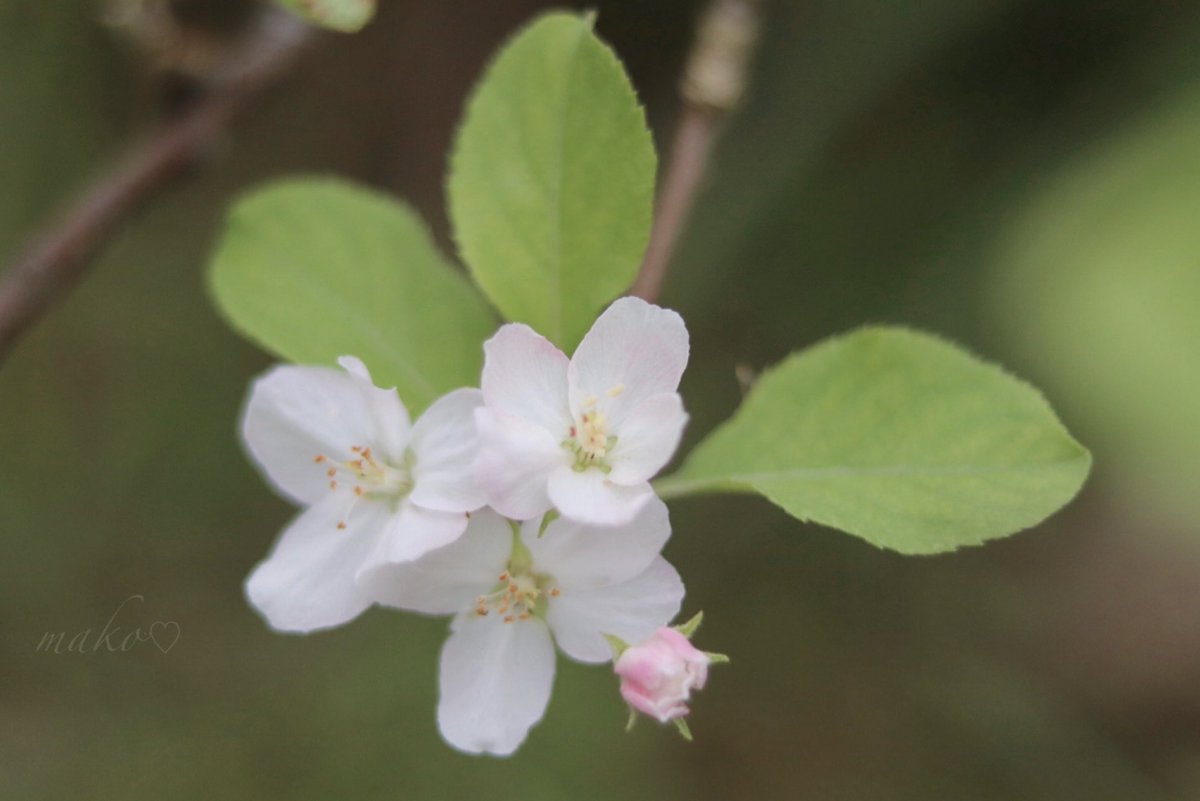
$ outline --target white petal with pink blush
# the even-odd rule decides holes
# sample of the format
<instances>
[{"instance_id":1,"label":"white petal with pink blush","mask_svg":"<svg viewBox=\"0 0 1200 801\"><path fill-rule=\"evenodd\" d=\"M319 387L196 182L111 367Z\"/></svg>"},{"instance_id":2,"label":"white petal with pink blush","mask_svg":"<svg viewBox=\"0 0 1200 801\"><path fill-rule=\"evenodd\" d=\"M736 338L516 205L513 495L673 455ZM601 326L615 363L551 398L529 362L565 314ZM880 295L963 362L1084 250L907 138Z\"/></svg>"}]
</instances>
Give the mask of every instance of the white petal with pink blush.
<instances>
[{"instance_id":1,"label":"white petal with pink blush","mask_svg":"<svg viewBox=\"0 0 1200 801\"><path fill-rule=\"evenodd\" d=\"M366 565L416 559L457 539L467 527L468 514L486 503L471 466L479 446L474 414L482 401L479 390L459 389L435 401L414 425L395 390L375 387L365 366L356 358L342 357L341 368L280 365L253 382L242 417L241 434L248 453L270 483L286 498L306 508L283 532L268 557L256 567L246 581L246 596L272 627L282 631L305 632L340 625L353 619L372 603L355 578Z\"/></svg>"},{"instance_id":2,"label":"white petal with pink blush","mask_svg":"<svg viewBox=\"0 0 1200 801\"><path fill-rule=\"evenodd\" d=\"M678 314L633 297L616 300L597 320L570 359L544 338L523 324L504 325L485 345L485 363L481 381L484 407L477 415L481 444L475 475L491 506L507 517L525 520L555 508L566 518L599 525L620 525L633 519L653 496L649 480L668 463L678 446L687 418L677 388L689 356L687 329Z\"/></svg>"},{"instance_id":3,"label":"white petal with pink blush","mask_svg":"<svg viewBox=\"0 0 1200 801\"><path fill-rule=\"evenodd\" d=\"M606 662L613 656L605 634L635 643L646 639L676 615L685 591L677 572L659 554L671 532L665 505L652 495L628 524L604 529L559 517L543 527L540 517L527 521L518 528L489 509L473 514L466 533L453 543L409 563L371 566L360 573L360 583L375 603L428 614L454 615L450 634L440 657L438 722L441 733L450 745L468 753L512 754L543 715L550 696L554 673L554 642L569 658L588 663Z\"/></svg>"}]
</instances>

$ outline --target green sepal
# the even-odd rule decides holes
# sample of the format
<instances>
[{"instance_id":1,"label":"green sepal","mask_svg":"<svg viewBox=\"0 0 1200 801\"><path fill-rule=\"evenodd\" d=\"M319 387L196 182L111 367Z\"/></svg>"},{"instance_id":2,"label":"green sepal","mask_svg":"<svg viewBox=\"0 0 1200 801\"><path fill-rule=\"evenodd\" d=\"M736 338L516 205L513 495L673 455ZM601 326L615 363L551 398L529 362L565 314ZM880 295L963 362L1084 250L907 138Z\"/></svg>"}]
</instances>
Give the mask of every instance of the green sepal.
<instances>
[{"instance_id":1,"label":"green sepal","mask_svg":"<svg viewBox=\"0 0 1200 801\"><path fill-rule=\"evenodd\" d=\"M679 733L686 741L691 742L693 741L693 737L685 718L675 718L673 721Z\"/></svg>"},{"instance_id":2,"label":"green sepal","mask_svg":"<svg viewBox=\"0 0 1200 801\"><path fill-rule=\"evenodd\" d=\"M538 536L539 540L545 534L546 530L550 524L561 517L561 515L557 509L551 509L544 515L539 527Z\"/></svg>"},{"instance_id":3,"label":"green sepal","mask_svg":"<svg viewBox=\"0 0 1200 801\"><path fill-rule=\"evenodd\" d=\"M705 651L703 652L708 659L710 664L722 664L729 663L730 659L727 655L719 653Z\"/></svg>"},{"instance_id":4,"label":"green sepal","mask_svg":"<svg viewBox=\"0 0 1200 801\"><path fill-rule=\"evenodd\" d=\"M613 651L613 661L615 662L629 647L629 643L614 635L602 633L602 635L609 644Z\"/></svg>"},{"instance_id":5,"label":"green sepal","mask_svg":"<svg viewBox=\"0 0 1200 801\"><path fill-rule=\"evenodd\" d=\"M703 620L703 611L701 610L689 620L681 624L671 627L686 637L686 638L691 639L700 626Z\"/></svg>"}]
</instances>

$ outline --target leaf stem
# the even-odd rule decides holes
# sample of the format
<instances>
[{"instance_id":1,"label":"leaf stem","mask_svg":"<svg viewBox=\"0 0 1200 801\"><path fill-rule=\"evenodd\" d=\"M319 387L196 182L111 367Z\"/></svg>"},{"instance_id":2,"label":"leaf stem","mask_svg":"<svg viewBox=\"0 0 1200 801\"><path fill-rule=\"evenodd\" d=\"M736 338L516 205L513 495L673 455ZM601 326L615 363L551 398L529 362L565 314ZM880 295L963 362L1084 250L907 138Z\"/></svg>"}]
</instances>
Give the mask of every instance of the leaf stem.
<instances>
[{"instance_id":1,"label":"leaf stem","mask_svg":"<svg viewBox=\"0 0 1200 801\"><path fill-rule=\"evenodd\" d=\"M688 479L670 475L653 482L653 488L658 497L664 501L702 494L755 494L753 489L722 479Z\"/></svg>"}]
</instances>

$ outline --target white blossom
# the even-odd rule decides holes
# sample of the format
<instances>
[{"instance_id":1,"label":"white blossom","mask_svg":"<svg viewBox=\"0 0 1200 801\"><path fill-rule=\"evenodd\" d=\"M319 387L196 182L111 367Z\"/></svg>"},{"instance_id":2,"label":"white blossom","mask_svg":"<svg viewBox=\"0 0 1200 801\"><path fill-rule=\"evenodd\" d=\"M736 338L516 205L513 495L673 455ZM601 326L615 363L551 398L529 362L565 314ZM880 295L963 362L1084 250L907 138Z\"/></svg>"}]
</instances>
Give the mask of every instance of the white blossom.
<instances>
[{"instance_id":1,"label":"white blossom","mask_svg":"<svg viewBox=\"0 0 1200 801\"><path fill-rule=\"evenodd\" d=\"M362 573L363 584L378 603L427 614L455 616L440 659L438 720L441 733L452 746L470 753L513 754L530 728L541 719L550 696L555 667L554 642L568 656L583 663L603 663L613 657L605 634L640 643L673 618L681 604L685 589L676 571L658 554L671 533L666 506L653 496L632 521L622 526L600 528L559 518L544 526L539 518L517 527L488 509L474 514L464 537L411 563L373 566Z\"/></svg>"},{"instance_id":2,"label":"white blossom","mask_svg":"<svg viewBox=\"0 0 1200 801\"><path fill-rule=\"evenodd\" d=\"M354 618L372 603L355 578L365 564L410 561L456 540L466 529L469 513L486 502L469 469L478 445L473 413L482 400L478 389L459 389L437 400L413 426L396 390L376 388L363 364L350 356L338 360L344 370L320 367L277 366L253 383L242 419L242 435L249 453L280 494L306 508L284 529L269 556L255 568L245 584L248 599L275 629L302 632L339 625Z\"/></svg>"},{"instance_id":3,"label":"white blossom","mask_svg":"<svg viewBox=\"0 0 1200 801\"><path fill-rule=\"evenodd\" d=\"M687 419L677 388L688 359L688 335L680 315L634 298L622 298L613 303L597 320L570 360L547 340L523 324L504 325L485 345L485 364L482 377L483 407L476 411L481 444L475 472L491 506L510 519L531 519L555 507L564 517L595 524L619 525L632 519L653 495L649 481L673 456Z\"/></svg>"}]
</instances>

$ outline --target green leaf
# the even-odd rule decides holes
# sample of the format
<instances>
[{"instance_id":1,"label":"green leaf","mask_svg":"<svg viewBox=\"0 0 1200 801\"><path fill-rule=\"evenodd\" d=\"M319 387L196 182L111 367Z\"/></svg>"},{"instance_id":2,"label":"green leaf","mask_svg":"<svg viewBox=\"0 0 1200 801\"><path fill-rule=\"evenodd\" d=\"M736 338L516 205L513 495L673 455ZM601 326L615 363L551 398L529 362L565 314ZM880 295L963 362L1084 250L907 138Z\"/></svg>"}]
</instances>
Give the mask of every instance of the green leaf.
<instances>
[{"instance_id":1,"label":"green leaf","mask_svg":"<svg viewBox=\"0 0 1200 801\"><path fill-rule=\"evenodd\" d=\"M592 32L592 17L550 12L526 27L501 51L471 98L452 158L449 185L450 212L462 256L479 285L508 319L527 323L569 352L580 340L604 305L625 290L635 277L649 237L656 158L642 110L619 60Z\"/></svg>"},{"instance_id":2,"label":"green leaf","mask_svg":"<svg viewBox=\"0 0 1200 801\"><path fill-rule=\"evenodd\" d=\"M395 386L409 409L414 413L448 390L478 384L482 361L481 341L493 331L496 322L484 302L463 277L449 267L415 213L389 197L331 179L293 179L274 183L243 198L234 206L212 264L211 285L217 303L235 329L277 355L301 364L332 364L345 353L363 359L379 386Z\"/></svg>"},{"instance_id":3,"label":"green leaf","mask_svg":"<svg viewBox=\"0 0 1200 801\"><path fill-rule=\"evenodd\" d=\"M321 26L338 31L350 33L359 31L372 19L376 10L375 0L276 0L279 4L308 20Z\"/></svg>"},{"instance_id":4,"label":"green leaf","mask_svg":"<svg viewBox=\"0 0 1200 801\"><path fill-rule=\"evenodd\" d=\"M705 491L759 492L796 517L841 529L877 545L910 554L938 553L1000 537L1036 524L1072 499L1090 468L1090 454L1069 435L1040 394L1025 383L933 336L904 329L879 327L833 338L792 356L763 376L735 416L700 444L679 473L658 483L664 498Z\"/></svg>"}]
</instances>

